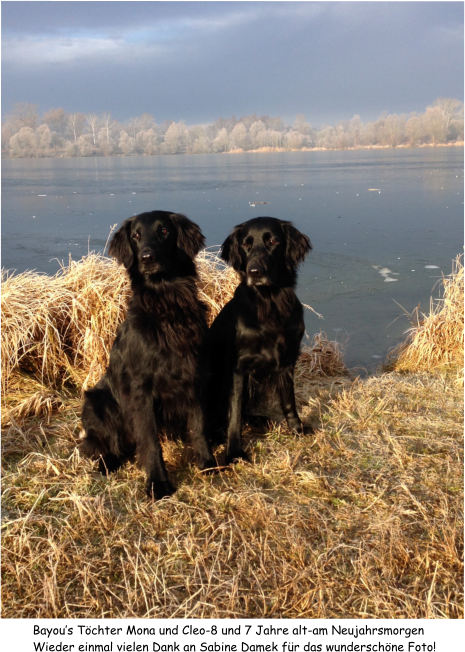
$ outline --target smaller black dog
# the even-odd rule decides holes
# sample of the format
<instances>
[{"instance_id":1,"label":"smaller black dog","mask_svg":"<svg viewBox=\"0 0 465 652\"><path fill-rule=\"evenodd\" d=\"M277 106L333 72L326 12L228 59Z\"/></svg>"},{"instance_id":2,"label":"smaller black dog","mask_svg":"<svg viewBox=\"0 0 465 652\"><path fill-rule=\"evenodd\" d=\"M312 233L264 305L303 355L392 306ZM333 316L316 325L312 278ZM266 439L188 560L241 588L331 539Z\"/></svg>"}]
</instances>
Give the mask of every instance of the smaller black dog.
<instances>
[{"instance_id":1,"label":"smaller black dog","mask_svg":"<svg viewBox=\"0 0 465 652\"><path fill-rule=\"evenodd\" d=\"M200 356L206 331L205 307L198 299L194 258L204 243L204 238L198 226L182 215L163 211L152 211L126 220L111 241L109 253L125 266L130 277L133 294L129 304L126 319L120 326L111 351L108 369L93 389L85 392L82 419L85 435L80 448L85 455L98 460L102 474L115 471L127 461L136 457L147 473L146 491L149 496L157 499L174 492L166 471L159 440L159 432L163 429L168 435L183 436L188 430L200 469L215 468L216 463L206 439L202 391L203 373L200 369Z\"/></svg>"},{"instance_id":2,"label":"smaller black dog","mask_svg":"<svg viewBox=\"0 0 465 652\"><path fill-rule=\"evenodd\" d=\"M260 402L260 397L273 387L277 389L281 407L290 429L299 434L303 432L303 426L296 409L294 389L294 370L304 332L303 307L295 295L296 267L312 248L309 238L297 230L290 222L269 217L258 217L235 227L223 244L221 257L240 273L241 281L232 300L224 307L211 326L208 337L208 349L210 373L209 386L209 430L213 440L217 433L226 431L227 438L226 463L238 458L248 459L241 441L242 417L251 406Z\"/></svg>"}]
</instances>

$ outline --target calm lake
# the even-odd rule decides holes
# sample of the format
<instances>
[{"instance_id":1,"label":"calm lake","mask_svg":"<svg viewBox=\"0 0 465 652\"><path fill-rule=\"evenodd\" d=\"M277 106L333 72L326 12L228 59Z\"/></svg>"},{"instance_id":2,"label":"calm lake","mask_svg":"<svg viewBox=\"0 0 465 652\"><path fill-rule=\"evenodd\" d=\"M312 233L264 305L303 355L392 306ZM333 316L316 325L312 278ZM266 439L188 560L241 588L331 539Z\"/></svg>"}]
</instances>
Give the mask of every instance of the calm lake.
<instances>
[{"instance_id":1,"label":"calm lake","mask_svg":"<svg viewBox=\"0 0 465 652\"><path fill-rule=\"evenodd\" d=\"M302 302L310 304L324 319L306 310L306 327L309 335L323 329L331 339L346 340L346 360L349 366L362 365L370 372L384 359L389 349L400 341L409 324L398 304L410 311L419 304L427 312L432 289L438 278L451 272L452 259L463 250L463 151L461 147L390 150L180 156L2 160L2 267L19 271L32 270L55 274L59 260L78 259L89 250L103 251L111 226L139 212L160 209L184 213L202 227L209 248L222 243L233 225L262 214L290 220L311 239L314 249L300 269L298 295ZM253 201L271 204L250 206Z\"/></svg>"}]
</instances>

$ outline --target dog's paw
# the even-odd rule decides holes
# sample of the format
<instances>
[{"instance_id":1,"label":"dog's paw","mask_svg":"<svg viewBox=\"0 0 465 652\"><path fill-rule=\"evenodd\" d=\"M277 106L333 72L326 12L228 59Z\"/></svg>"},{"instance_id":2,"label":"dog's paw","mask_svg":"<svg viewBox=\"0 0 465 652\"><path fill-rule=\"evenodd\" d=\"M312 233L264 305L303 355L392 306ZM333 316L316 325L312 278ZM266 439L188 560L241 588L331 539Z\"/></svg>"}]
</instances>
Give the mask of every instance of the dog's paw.
<instances>
[{"instance_id":1,"label":"dog's paw","mask_svg":"<svg viewBox=\"0 0 465 652\"><path fill-rule=\"evenodd\" d=\"M154 482L148 481L146 484L146 490L147 496L153 500L159 500L166 496L172 495L177 489L168 481L158 481Z\"/></svg>"},{"instance_id":2,"label":"dog's paw","mask_svg":"<svg viewBox=\"0 0 465 652\"><path fill-rule=\"evenodd\" d=\"M199 469L207 474L213 474L217 472L218 470L218 465L214 457L211 458L204 459L200 461L199 461L198 465Z\"/></svg>"},{"instance_id":3,"label":"dog's paw","mask_svg":"<svg viewBox=\"0 0 465 652\"><path fill-rule=\"evenodd\" d=\"M290 429L292 434L299 436L308 436L314 434L314 429L311 425L307 424L300 423L298 426L293 427L289 425L289 429Z\"/></svg>"},{"instance_id":4,"label":"dog's paw","mask_svg":"<svg viewBox=\"0 0 465 652\"><path fill-rule=\"evenodd\" d=\"M122 460L110 453L99 457L99 470L102 475L107 476L111 473L115 472L124 464L124 460Z\"/></svg>"},{"instance_id":5,"label":"dog's paw","mask_svg":"<svg viewBox=\"0 0 465 652\"><path fill-rule=\"evenodd\" d=\"M303 435L310 436L308 435L313 435L315 432L315 428L309 424L303 424Z\"/></svg>"},{"instance_id":6,"label":"dog's paw","mask_svg":"<svg viewBox=\"0 0 465 652\"><path fill-rule=\"evenodd\" d=\"M237 463L241 459L247 462L251 462L248 455L243 449L228 451L226 455L226 464L228 465L233 463Z\"/></svg>"},{"instance_id":7,"label":"dog's paw","mask_svg":"<svg viewBox=\"0 0 465 652\"><path fill-rule=\"evenodd\" d=\"M314 428L309 424L303 424L301 420L297 417L288 417L287 422L288 427L292 434L299 436L310 435L314 433Z\"/></svg>"}]
</instances>

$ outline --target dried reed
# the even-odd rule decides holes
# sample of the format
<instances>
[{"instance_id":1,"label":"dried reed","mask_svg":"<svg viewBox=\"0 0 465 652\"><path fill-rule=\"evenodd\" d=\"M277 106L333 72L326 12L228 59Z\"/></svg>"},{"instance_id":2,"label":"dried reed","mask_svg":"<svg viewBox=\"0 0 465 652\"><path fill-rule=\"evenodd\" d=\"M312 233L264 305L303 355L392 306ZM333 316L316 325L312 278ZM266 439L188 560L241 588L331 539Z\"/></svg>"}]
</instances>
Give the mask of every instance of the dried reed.
<instances>
[{"instance_id":1,"label":"dried reed","mask_svg":"<svg viewBox=\"0 0 465 652\"><path fill-rule=\"evenodd\" d=\"M407 371L430 370L442 366L448 366L461 367L463 372L464 342L464 270L462 253L453 262L452 273L441 280L441 297L434 301L431 297L429 314L419 314L418 307L410 316L413 325L407 332L406 340L391 353L391 359L396 357L395 368L400 371Z\"/></svg>"}]
</instances>

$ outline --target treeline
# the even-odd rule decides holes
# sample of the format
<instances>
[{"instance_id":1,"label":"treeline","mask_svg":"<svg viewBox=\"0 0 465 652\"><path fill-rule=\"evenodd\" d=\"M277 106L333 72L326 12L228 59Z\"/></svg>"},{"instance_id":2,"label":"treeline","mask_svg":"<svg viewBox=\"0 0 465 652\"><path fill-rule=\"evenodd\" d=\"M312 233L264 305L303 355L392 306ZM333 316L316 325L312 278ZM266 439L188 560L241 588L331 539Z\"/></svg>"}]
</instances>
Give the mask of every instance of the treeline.
<instances>
[{"instance_id":1,"label":"treeline","mask_svg":"<svg viewBox=\"0 0 465 652\"><path fill-rule=\"evenodd\" d=\"M112 118L111 113L98 114L68 113L63 108L51 109L40 117L36 104L18 103L2 121L2 155L8 157L41 157L60 156L64 157L134 155L197 154L274 149L282 150L341 149L384 146L389 147L445 144L464 141L464 106L461 101L449 98L439 98L422 113L381 115L377 121L364 123L358 115L349 120L339 122L335 126L325 125L315 129L307 122L304 114L297 115L293 125L285 125L281 118L251 115L239 118L219 119L207 126L186 126L183 121L166 120L158 125L150 113L135 117L124 123Z\"/></svg>"}]
</instances>

